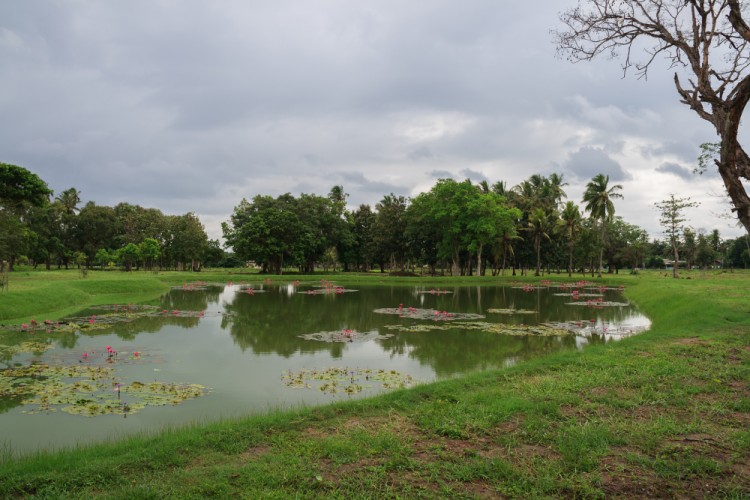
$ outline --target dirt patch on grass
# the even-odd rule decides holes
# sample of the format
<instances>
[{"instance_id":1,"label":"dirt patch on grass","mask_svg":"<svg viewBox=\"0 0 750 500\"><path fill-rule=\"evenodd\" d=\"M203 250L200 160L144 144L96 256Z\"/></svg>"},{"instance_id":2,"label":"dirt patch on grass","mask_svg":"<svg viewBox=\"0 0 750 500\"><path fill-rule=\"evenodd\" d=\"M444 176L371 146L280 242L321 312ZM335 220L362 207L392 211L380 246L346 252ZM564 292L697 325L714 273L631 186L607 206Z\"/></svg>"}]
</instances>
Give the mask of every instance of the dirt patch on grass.
<instances>
[{"instance_id":1,"label":"dirt patch on grass","mask_svg":"<svg viewBox=\"0 0 750 500\"><path fill-rule=\"evenodd\" d=\"M674 344L682 346L698 346L705 347L710 345L709 343L697 337L690 337L686 338L680 339L674 342Z\"/></svg>"},{"instance_id":2,"label":"dirt patch on grass","mask_svg":"<svg viewBox=\"0 0 750 500\"><path fill-rule=\"evenodd\" d=\"M272 450L271 446L266 445L262 446L258 446L249 448L244 452L240 456L240 460L244 462L249 461L254 461L267 454Z\"/></svg>"}]
</instances>

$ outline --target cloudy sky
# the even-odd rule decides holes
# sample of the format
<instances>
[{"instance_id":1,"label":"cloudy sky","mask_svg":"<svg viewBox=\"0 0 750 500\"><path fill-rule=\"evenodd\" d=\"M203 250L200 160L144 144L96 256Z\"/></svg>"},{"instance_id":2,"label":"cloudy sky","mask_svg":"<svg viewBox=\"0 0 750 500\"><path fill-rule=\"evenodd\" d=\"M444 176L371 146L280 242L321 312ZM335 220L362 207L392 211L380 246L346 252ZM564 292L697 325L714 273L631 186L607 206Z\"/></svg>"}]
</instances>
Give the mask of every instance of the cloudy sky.
<instances>
[{"instance_id":1,"label":"cloudy sky","mask_svg":"<svg viewBox=\"0 0 750 500\"><path fill-rule=\"evenodd\" d=\"M667 66L655 67L647 81L623 77L618 60L573 64L557 58L550 30L559 27L558 13L578 0L380 0L376 1L326 0L132 0L109 3L97 0L0 0L0 161L24 166L44 179L57 194L70 186L81 190L83 200L111 206L123 201L176 214L196 212L212 238L220 237L220 227L241 199L261 194L304 193L327 194L333 185L344 185L352 208L364 202L373 205L389 192L410 196L429 189L439 177L506 182L510 187L534 174L563 173L569 199L580 202L585 183L600 171L623 186L624 199L616 202L617 214L661 238L655 203L674 193L702 204L685 214L696 231L718 228L725 237L742 234L732 221L719 217L728 211L718 174L692 175L701 143L717 140L710 126L679 102Z\"/></svg>"}]
</instances>

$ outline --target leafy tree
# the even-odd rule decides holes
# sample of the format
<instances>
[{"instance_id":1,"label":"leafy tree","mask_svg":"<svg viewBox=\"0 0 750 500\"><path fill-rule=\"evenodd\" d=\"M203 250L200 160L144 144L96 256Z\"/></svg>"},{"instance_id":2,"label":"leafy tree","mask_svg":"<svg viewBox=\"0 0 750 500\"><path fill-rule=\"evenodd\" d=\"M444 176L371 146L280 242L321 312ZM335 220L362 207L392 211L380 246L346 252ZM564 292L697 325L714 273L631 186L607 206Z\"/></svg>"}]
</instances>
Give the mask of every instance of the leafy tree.
<instances>
[{"instance_id":1,"label":"leafy tree","mask_svg":"<svg viewBox=\"0 0 750 500\"><path fill-rule=\"evenodd\" d=\"M478 192L468 200L466 207L467 217L466 233L465 238L468 250L477 253L477 268L476 272L478 276L482 276L483 249L494 242L500 234L507 232L510 228L515 226L515 221L521 217L521 211L515 208L508 208L504 198L488 190L484 192Z\"/></svg>"},{"instance_id":2,"label":"leafy tree","mask_svg":"<svg viewBox=\"0 0 750 500\"><path fill-rule=\"evenodd\" d=\"M598 276L602 277L603 259L603 254L606 237L606 222L613 218L615 211L614 205L611 199L622 198L621 194L616 192L623 188L620 184L609 187L609 175L597 174L591 181L587 183L583 198L585 205L585 211L589 213L591 219L599 222L600 234L600 246Z\"/></svg>"},{"instance_id":3,"label":"leafy tree","mask_svg":"<svg viewBox=\"0 0 750 500\"><path fill-rule=\"evenodd\" d=\"M158 241L152 238L145 238L138 246L138 255L140 259L144 264L144 268L147 270L152 270L155 262L161 254L161 250Z\"/></svg>"},{"instance_id":4,"label":"leafy tree","mask_svg":"<svg viewBox=\"0 0 750 500\"><path fill-rule=\"evenodd\" d=\"M362 204L352 214L352 235L354 239L355 257L356 264L360 270L368 271L373 261L375 251L373 237L373 230L376 219L376 215L372 210L370 206L366 204Z\"/></svg>"},{"instance_id":5,"label":"leafy tree","mask_svg":"<svg viewBox=\"0 0 750 500\"><path fill-rule=\"evenodd\" d=\"M406 213L407 222L405 232L405 237L408 242L410 256L427 265L432 276L436 273L436 266L439 261L438 254L438 248L442 240L442 231L431 216L433 208L431 193L421 193L412 199Z\"/></svg>"},{"instance_id":6,"label":"leafy tree","mask_svg":"<svg viewBox=\"0 0 750 500\"><path fill-rule=\"evenodd\" d=\"M139 252L138 246L133 243L129 243L123 247L119 249L117 254L118 258L123 264L127 272L131 272L133 264L137 261Z\"/></svg>"},{"instance_id":7,"label":"leafy tree","mask_svg":"<svg viewBox=\"0 0 750 500\"><path fill-rule=\"evenodd\" d=\"M113 248L117 245L115 241L118 233L117 221L113 207L96 205L92 200L86 204L80 211L76 219L75 225L72 229L75 245L74 250L84 252L88 258L88 262L92 261L98 249L103 248Z\"/></svg>"},{"instance_id":8,"label":"leafy tree","mask_svg":"<svg viewBox=\"0 0 750 500\"><path fill-rule=\"evenodd\" d=\"M382 200L376 204L376 214L372 233L376 259L380 264L382 272L387 261L391 270L398 269L405 271L405 261L408 245L405 237L407 200L403 197L392 193L384 196Z\"/></svg>"},{"instance_id":9,"label":"leafy tree","mask_svg":"<svg viewBox=\"0 0 750 500\"><path fill-rule=\"evenodd\" d=\"M281 274L285 262L300 263L304 260L304 252L300 250L304 246L310 247L311 236L298 216L294 204L294 198L288 194L274 199L269 196L256 196L251 204L243 199L235 209L229 224L225 223L222 227L227 244L233 248L237 256L246 261L253 261L260 265L263 271Z\"/></svg>"},{"instance_id":10,"label":"leafy tree","mask_svg":"<svg viewBox=\"0 0 750 500\"><path fill-rule=\"evenodd\" d=\"M682 212L687 208L698 207L698 202L691 202L689 198L675 198L674 194L670 194L669 198L655 204L655 207L659 209L660 213L660 222L668 239L672 249L674 259L673 274L673 278L678 278L679 256L679 237L680 233L683 229L682 223L686 221Z\"/></svg>"},{"instance_id":11,"label":"leafy tree","mask_svg":"<svg viewBox=\"0 0 750 500\"><path fill-rule=\"evenodd\" d=\"M188 262L191 271L200 271L202 259L208 241L208 237L202 224L196 215L191 212L183 215L167 217L168 234L165 246L165 253L172 261L178 269L187 267Z\"/></svg>"},{"instance_id":12,"label":"leafy tree","mask_svg":"<svg viewBox=\"0 0 750 500\"><path fill-rule=\"evenodd\" d=\"M111 252L104 248L100 248L96 253L94 257L94 263L99 265L102 270L105 266L109 265L110 261L117 260L117 256L112 254Z\"/></svg>"},{"instance_id":13,"label":"leafy tree","mask_svg":"<svg viewBox=\"0 0 750 500\"><path fill-rule=\"evenodd\" d=\"M738 141L738 133L743 113L750 98L750 67L747 54L750 47L750 28L744 16L746 11L741 0L586 0L561 14L561 21L565 28L554 32L558 50L574 61L590 60L602 54L614 57L623 53L623 72L634 69L639 76L645 77L658 56L665 56L672 66L693 74L686 79L675 73L674 81L681 100L701 118L712 124L720 140L719 158L715 161L739 220L750 233L750 196L744 183L750 180L750 158ZM644 59L637 58L642 52Z\"/></svg>"},{"instance_id":14,"label":"leafy tree","mask_svg":"<svg viewBox=\"0 0 750 500\"><path fill-rule=\"evenodd\" d=\"M49 198L52 194L46 183L35 174L22 167L10 164L0 163L0 207L7 210L28 206L42 206L49 202Z\"/></svg>"},{"instance_id":15,"label":"leafy tree","mask_svg":"<svg viewBox=\"0 0 750 500\"><path fill-rule=\"evenodd\" d=\"M0 163L0 272L4 270L5 260L9 262L10 271L12 269L15 258L28 248L31 233L28 226L29 210L34 207L42 207L48 204L52 192L42 180L35 174L22 167L4 163Z\"/></svg>"},{"instance_id":16,"label":"leafy tree","mask_svg":"<svg viewBox=\"0 0 750 500\"><path fill-rule=\"evenodd\" d=\"M699 233L697 240L695 256L695 262L701 269L705 269L713 265L718 253L712 248L710 240L705 234Z\"/></svg>"}]
</instances>

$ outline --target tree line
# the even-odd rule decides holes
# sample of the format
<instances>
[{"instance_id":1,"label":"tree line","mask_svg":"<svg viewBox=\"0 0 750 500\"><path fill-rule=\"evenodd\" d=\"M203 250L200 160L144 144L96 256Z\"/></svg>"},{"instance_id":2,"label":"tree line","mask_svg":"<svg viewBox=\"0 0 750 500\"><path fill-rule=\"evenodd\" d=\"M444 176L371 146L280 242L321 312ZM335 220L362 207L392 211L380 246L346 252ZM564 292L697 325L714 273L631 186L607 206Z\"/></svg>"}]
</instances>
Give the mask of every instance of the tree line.
<instances>
[{"instance_id":1,"label":"tree line","mask_svg":"<svg viewBox=\"0 0 750 500\"><path fill-rule=\"evenodd\" d=\"M270 196L262 194L240 202L222 228L227 252L217 240L209 240L196 214L166 215L159 210L123 203L110 207L90 202L81 206L80 192L72 187L55 196L42 179L22 167L0 163L0 263L28 262L34 266L96 268L119 266L124 269L193 269L257 265L262 272L280 274L286 270L308 273L319 270L466 275L577 273L590 274L640 268L664 268L666 259L672 259L681 267L746 267L750 264L750 243L746 237L723 241L717 229L706 235L683 225L686 200L673 197L659 204L666 240L650 239L645 230L615 215L615 202L622 197L621 186L610 184L608 176L597 175L588 183L580 204L568 199L562 174L533 175L510 189L503 181L493 183L440 179L427 191L410 198L390 193L373 206L363 204L354 209L347 208L347 195L342 186L334 186L326 196L311 194Z\"/></svg>"},{"instance_id":2,"label":"tree line","mask_svg":"<svg viewBox=\"0 0 750 500\"><path fill-rule=\"evenodd\" d=\"M224 238L237 259L260 266L262 272L280 274L285 268L307 273L321 267L327 271L341 266L343 271L369 271L463 275L512 274L586 273L617 272L621 269L662 268L676 246L681 248L686 267L747 267L750 262L748 238L722 241L717 229L709 235L697 234L688 227L672 227L668 241L649 240L647 232L615 215L615 200L622 198L621 186L610 184L608 176L597 174L586 186L581 205L567 199L561 174L541 175L535 174L510 189L503 181L492 183L440 179L429 191L410 198L391 193L385 196L373 207L364 203L352 211L346 208L347 195L342 186L334 186L327 196L304 194L296 197L288 193L275 197L260 194L249 201L243 198L223 227Z\"/></svg>"},{"instance_id":3,"label":"tree line","mask_svg":"<svg viewBox=\"0 0 750 500\"><path fill-rule=\"evenodd\" d=\"M0 261L12 268L21 258L35 266L92 268L119 265L128 270L132 268L187 269L199 270L205 259L217 260L224 255L218 241L209 241L203 226L195 214L166 215L157 209L122 203L112 207L89 202L81 206L80 192L74 188L66 189L56 196L43 180L25 168L0 162Z\"/></svg>"}]
</instances>

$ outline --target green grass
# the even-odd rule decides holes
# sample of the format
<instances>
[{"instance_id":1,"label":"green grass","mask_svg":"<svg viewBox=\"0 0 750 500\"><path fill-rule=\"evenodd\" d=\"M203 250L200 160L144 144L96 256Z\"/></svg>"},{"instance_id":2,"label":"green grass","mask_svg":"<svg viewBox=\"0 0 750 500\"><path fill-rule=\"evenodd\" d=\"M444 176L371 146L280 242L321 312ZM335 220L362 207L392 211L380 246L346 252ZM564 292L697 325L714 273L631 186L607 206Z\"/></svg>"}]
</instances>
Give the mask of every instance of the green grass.
<instances>
[{"instance_id":1,"label":"green grass","mask_svg":"<svg viewBox=\"0 0 750 500\"><path fill-rule=\"evenodd\" d=\"M655 273L606 277L606 283L625 284L626 293L653 322L651 331L619 342L587 347L583 352L561 352L502 370L482 372L369 399L171 430L155 436L139 436L112 443L12 460L1 453L0 495L4 496L119 497L321 497L559 497L718 497L741 498L750 496L750 300L750 273L694 273L676 281ZM66 275L12 277L10 291L0 296L0 317L17 318L58 314L67 308L112 300L140 302L152 300L172 285L200 277L203 281L239 280L236 275L205 273L132 274L91 272L86 281ZM336 276L337 281L432 283L424 279ZM37 305L54 303L55 290L66 290L65 306L46 311ZM21 293L32 304L16 311L7 299ZM498 279L487 277L446 281L460 284L498 283ZM320 277L271 277L276 282Z\"/></svg>"}]
</instances>

